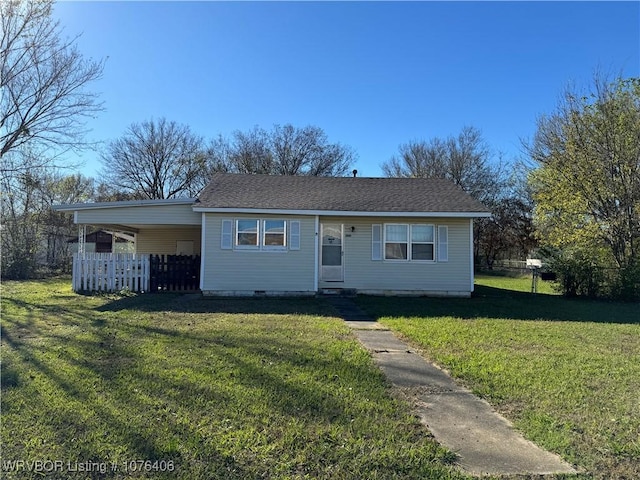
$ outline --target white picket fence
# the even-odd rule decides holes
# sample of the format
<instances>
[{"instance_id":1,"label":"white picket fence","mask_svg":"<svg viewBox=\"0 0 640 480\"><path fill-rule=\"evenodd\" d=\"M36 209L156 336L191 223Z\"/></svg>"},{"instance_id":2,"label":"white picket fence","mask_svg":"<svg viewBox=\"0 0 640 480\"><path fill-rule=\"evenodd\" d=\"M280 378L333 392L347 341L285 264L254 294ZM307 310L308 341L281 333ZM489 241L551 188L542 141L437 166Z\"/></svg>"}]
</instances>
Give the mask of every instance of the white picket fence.
<instances>
[{"instance_id":1,"label":"white picket fence","mask_svg":"<svg viewBox=\"0 0 640 480\"><path fill-rule=\"evenodd\" d=\"M125 289L136 292L148 291L150 282L150 255L140 254L94 253L74 253L73 258L73 273L72 282L74 291L91 291L116 292Z\"/></svg>"}]
</instances>

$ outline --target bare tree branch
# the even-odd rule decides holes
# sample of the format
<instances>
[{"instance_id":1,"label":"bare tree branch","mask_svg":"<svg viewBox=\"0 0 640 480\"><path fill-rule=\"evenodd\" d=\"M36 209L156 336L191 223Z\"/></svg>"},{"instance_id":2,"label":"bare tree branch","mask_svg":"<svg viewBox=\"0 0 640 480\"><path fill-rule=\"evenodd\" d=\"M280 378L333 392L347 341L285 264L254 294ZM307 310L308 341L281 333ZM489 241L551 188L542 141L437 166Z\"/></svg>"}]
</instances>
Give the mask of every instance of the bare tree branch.
<instances>
[{"instance_id":1,"label":"bare tree branch","mask_svg":"<svg viewBox=\"0 0 640 480\"><path fill-rule=\"evenodd\" d=\"M86 59L80 54L75 45L77 38L63 39L61 26L51 18L52 0L6 0L0 4L0 25L2 29L0 37L0 159L11 152L28 146L32 149L57 151L84 147L85 121L102 110L102 105L98 100L98 95L85 89L88 84L101 77L105 62Z\"/></svg>"},{"instance_id":2,"label":"bare tree branch","mask_svg":"<svg viewBox=\"0 0 640 480\"><path fill-rule=\"evenodd\" d=\"M192 133L189 127L162 118L157 121L148 121L132 124L122 137L111 142L102 158L104 176L112 185L141 198L157 199L172 198L186 195L195 196L203 185L202 178L206 176L206 155L202 138Z\"/></svg>"},{"instance_id":3,"label":"bare tree branch","mask_svg":"<svg viewBox=\"0 0 640 480\"><path fill-rule=\"evenodd\" d=\"M326 133L320 127L310 126L299 128L287 124L283 126L275 125L270 132L258 127L246 132L235 131L231 141L220 138L211 146L210 158L214 166L212 170L245 173L283 175L344 176L351 168L356 156L350 147L337 143L329 143Z\"/></svg>"}]
</instances>

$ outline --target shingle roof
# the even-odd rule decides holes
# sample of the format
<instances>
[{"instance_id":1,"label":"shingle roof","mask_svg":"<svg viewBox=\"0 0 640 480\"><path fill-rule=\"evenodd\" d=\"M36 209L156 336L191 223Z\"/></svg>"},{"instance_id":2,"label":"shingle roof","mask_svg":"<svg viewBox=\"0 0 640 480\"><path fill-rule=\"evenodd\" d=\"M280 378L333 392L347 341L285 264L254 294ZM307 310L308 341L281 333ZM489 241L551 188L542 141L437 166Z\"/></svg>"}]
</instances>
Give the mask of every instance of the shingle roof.
<instances>
[{"instance_id":1,"label":"shingle roof","mask_svg":"<svg viewBox=\"0 0 640 480\"><path fill-rule=\"evenodd\" d=\"M429 213L442 212L480 214L490 213L486 207L471 197L450 181L442 179L408 178L390 178L283 176L239 174L215 174L208 185L200 194L196 208L229 209L244 209L349 212L424 212Z\"/></svg>"}]
</instances>

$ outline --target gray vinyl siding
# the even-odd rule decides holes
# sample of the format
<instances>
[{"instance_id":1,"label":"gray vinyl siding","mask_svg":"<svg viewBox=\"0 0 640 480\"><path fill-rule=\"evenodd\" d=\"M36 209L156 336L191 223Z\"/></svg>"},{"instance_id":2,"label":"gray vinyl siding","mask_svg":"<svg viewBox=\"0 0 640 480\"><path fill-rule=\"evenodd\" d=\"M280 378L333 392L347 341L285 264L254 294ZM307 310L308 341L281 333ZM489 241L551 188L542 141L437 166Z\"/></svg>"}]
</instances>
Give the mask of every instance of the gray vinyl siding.
<instances>
[{"instance_id":1,"label":"gray vinyl siding","mask_svg":"<svg viewBox=\"0 0 640 480\"><path fill-rule=\"evenodd\" d=\"M459 294L471 291L472 280L470 244L470 220L450 218L420 218L376 217L370 218L336 217L320 217L320 223L344 223L344 282L319 282L319 288L345 288L384 293L421 291L426 293ZM398 223L407 224L427 223L435 226L442 225L448 226L448 262L376 261L371 260L372 224Z\"/></svg>"},{"instance_id":2,"label":"gray vinyl siding","mask_svg":"<svg viewBox=\"0 0 640 480\"><path fill-rule=\"evenodd\" d=\"M193 245L194 255L199 255L201 251L201 227L181 227L177 228L149 228L141 229L136 235L136 253L175 255L178 241L193 241Z\"/></svg>"},{"instance_id":3,"label":"gray vinyl siding","mask_svg":"<svg viewBox=\"0 0 640 480\"><path fill-rule=\"evenodd\" d=\"M98 225L105 224L128 225L200 225L201 219L201 214L193 212L191 204L180 204L176 205L152 205L121 207L88 209L76 211L76 224Z\"/></svg>"},{"instance_id":4,"label":"gray vinyl siding","mask_svg":"<svg viewBox=\"0 0 640 480\"><path fill-rule=\"evenodd\" d=\"M207 213L204 220L205 248L202 273L202 289L204 293L223 293L252 294L257 291L272 292L313 292L315 283L315 217L278 215L213 214ZM296 220L300 222L300 250L272 251L231 250L221 249L221 232L223 220L250 219L280 219L288 221Z\"/></svg>"}]
</instances>

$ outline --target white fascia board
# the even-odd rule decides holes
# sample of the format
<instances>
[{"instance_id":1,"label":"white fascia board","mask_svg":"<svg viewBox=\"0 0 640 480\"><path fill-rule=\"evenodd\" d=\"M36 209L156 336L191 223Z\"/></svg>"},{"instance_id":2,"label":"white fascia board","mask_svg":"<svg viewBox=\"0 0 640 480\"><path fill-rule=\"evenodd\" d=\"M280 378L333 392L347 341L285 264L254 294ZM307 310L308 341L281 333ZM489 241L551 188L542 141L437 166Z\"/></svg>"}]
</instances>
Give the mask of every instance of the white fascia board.
<instances>
[{"instance_id":1,"label":"white fascia board","mask_svg":"<svg viewBox=\"0 0 640 480\"><path fill-rule=\"evenodd\" d=\"M453 218L486 218L491 217L491 212L401 212L393 211L385 212L363 211L336 211L314 210L263 209L241 208L216 208L200 207L194 206L192 211L196 212L233 214L234 213L259 214L292 215L323 216L342 216L365 217L386 217L391 216L414 217Z\"/></svg>"},{"instance_id":2,"label":"white fascia board","mask_svg":"<svg viewBox=\"0 0 640 480\"><path fill-rule=\"evenodd\" d=\"M74 211L81 210L102 209L150 206L175 205L187 205L196 203L196 199L192 198L184 198L180 199L167 199L145 200L120 201L112 202L81 203L71 204L61 204L52 206L53 210L58 211Z\"/></svg>"}]
</instances>

